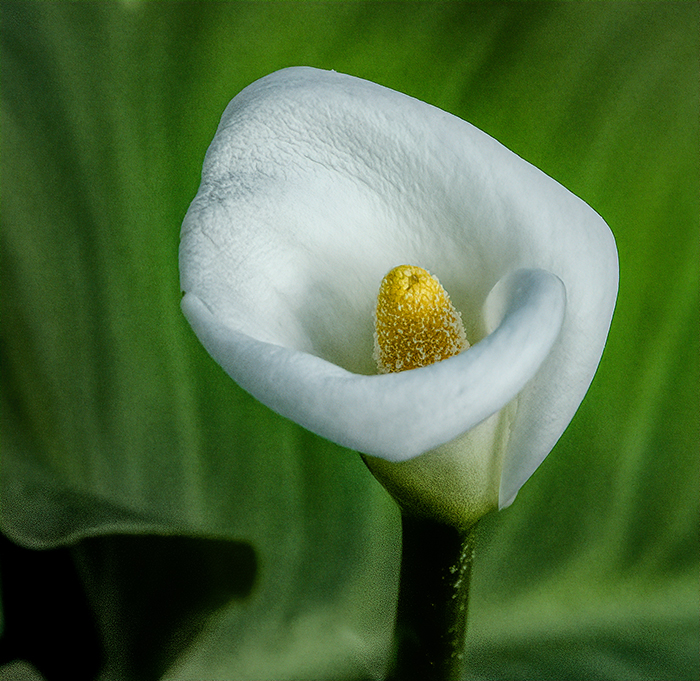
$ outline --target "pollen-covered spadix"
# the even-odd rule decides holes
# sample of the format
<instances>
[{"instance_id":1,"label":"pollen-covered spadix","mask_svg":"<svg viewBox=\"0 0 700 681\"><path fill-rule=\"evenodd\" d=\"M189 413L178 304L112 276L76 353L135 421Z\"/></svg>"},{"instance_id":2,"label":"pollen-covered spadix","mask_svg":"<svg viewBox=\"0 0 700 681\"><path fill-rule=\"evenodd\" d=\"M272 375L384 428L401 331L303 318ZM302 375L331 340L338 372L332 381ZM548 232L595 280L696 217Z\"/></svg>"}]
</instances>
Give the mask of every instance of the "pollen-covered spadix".
<instances>
[{"instance_id":1,"label":"pollen-covered spadix","mask_svg":"<svg viewBox=\"0 0 700 681\"><path fill-rule=\"evenodd\" d=\"M392 269L383 279L379 290L375 312L374 357L380 374L409 370L435 363L458 354L469 347L460 314L453 306L448 294L440 284L438 279L422 268L410 265L402 265Z\"/></svg>"},{"instance_id":2,"label":"pollen-covered spadix","mask_svg":"<svg viewBox=\"0 0 700 681\"><path fill-rule=\"evenodd\" d=\"M269 407L336 443L391 461L403 461L456 439L509 403L513 408L506 439L484 444L475 460L502 462L500 505L507 505L559 438L581 401L595 372L607 335L617 291L617 256L611 232L599 216L566 189L466 122L429 105L370 82L337 73L301 67L276 72L249 86L228 105L205 160L201 187L183 223L180 260L184 312L205 347L234 380ZM373 312L378 286L387 270L406 262L436 273L465 322L471 349L437 364L397 374L373 375Z\"/></svg>"}]
</instances>

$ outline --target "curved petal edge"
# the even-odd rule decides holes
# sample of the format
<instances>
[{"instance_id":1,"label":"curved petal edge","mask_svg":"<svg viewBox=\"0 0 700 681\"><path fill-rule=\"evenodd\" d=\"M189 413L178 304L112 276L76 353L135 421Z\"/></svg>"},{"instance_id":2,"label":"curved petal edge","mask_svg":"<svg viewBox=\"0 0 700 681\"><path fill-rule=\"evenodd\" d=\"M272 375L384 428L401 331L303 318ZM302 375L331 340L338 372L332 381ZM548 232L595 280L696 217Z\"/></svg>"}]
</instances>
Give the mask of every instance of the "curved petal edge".
<instances>
[{"instance_id":1,"label":"curved petal edge","mask_svg":"<svg viewBox=\"0 0 700 681\"><path fill-rule=\"evenodd\" d=\"M238 384L268 407L321 436L362 453L397 462L413 458L459 436L508 404L535 374L559 335L566 307L564 285L555 275L539 270L519 270L507 276L494 288L487 301L490 319L498 326L485 339L460 355L427 367L395 374L369 376L354 374L311 354L257 340L220 322L196 295L187 292L182 301L182 309L199 339L211 355Z\"/></svg>"}]
</instances>

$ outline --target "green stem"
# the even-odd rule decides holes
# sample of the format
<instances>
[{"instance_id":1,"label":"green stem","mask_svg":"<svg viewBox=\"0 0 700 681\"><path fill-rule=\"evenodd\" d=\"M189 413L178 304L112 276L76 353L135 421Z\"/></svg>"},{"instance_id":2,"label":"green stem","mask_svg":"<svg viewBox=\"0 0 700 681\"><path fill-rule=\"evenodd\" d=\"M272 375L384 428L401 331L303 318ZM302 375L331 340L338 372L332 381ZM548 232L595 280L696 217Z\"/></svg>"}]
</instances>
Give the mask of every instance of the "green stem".
<instances>
[{"instance_id":1,"label":"green stem","mask_svg":"<svg viewBox=\"0 0 700 681\"><path fill-rule=\"evenodd\" d=\"M397 647L395 665L388 677L389 681L455 681L463 677L465 668L465 646L469 584L473 552L473 527L465 533L431 520L415 518L404 514L402 518L403 540L402 559L396 629L396 641Z\"/></svg>"}]
</instances>

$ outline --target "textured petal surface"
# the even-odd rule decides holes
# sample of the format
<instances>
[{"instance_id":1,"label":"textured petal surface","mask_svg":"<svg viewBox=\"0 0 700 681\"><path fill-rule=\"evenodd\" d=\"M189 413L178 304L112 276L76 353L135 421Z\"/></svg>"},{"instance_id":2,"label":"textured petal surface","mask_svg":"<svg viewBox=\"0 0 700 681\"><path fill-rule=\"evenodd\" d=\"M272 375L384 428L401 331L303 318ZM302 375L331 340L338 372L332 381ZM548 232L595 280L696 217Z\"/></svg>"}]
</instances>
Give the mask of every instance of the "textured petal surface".
<instances>
[{"instance_id":1,"label":"textured petal surface","mask_svg":"<svg viewBox=\"0 0 700 681\"><path fill-rule=\"evenodd\" d=\"M315 355L353 372L371 373L372 311L378 284L389 268L407 261L435 272L462 314L470 341L483 339L495 326L489 324L486 297L498 281L517 268L538 268L556 275L566 287L567 311L560 339L539 372L520 397L502 474L501 503L507 505L561 435L588 388L603 348L617 292L617 256L612 234L598 215L566 189L469 124L428 104L372 83L334 72L302 67L278 71L245 88L227 107L205 160L201 187L183 223L180 257L182 289L197 296L212 313L212 322L265 342ZM386 419L384 437L372 429L376 444L360 450L394 460L396 448L414 455L426 450L420 438L414 440ZM322 393L317 400L300 403L293 418L303 424L341 419L335 412L325 412ZM432 432L445 425L437 440L443 443L475 424L470 412L463 415L463 428L457 432L449 419L433 422ZM347 430L363 430L362 403L346 404ZM309 382L324 381L330 394L339 394L332 386L333 369L319 363L318 379L304 366ZM421 423L433 418L430 399L411 410ZM300 361L290 357L278 370L296 372ZM276 402L273 387L258 397L269 406ZM378 392L390 383L368 383ZM514 375L522 386L532 376ZM229 360L226 371L239 374ZM347 445L353 440L342 437L335 440ZM418 374L428 380L433 371ZM388 395L376 399L394 402ZM509 370L504 361L499 373Z\"/></svg>"}]
</instances>

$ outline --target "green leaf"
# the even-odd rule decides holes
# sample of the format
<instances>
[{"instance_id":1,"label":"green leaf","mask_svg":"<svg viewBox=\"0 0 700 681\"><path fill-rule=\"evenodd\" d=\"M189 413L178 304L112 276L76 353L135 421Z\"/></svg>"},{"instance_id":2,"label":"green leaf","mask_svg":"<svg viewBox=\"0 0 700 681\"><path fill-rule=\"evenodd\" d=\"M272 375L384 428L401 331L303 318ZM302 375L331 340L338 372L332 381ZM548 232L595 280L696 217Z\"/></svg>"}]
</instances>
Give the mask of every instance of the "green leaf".
<instances>
[{"instance_id":1,"label":"green leaf","mask_svg":"<svg viewBox=\"0 0 700 681\"><path fill-rule=\"evenodd\" d=\"M390 653L400 540L398 512L355 454L318 439L260 406L227 378L200 347L180 313L177 259L179 224L197 188L201 161L226 103L244 86L279 67L306 64L361 76L430 102L477 125L582 197L606 219L617 238L621 263L620 294L610 340L593 386L567 433L510 508L482 522L472 592L468 651L473 679L689 679L698 678L698 248L698 4L678 1L585 3L143 2L65 3L3 2L2 39L2 531L13 541L31 549L69 550L95 616L106 658L101 678L231 679L380 678ZM235 590L243 574L252 578L249 590Z\"/></svg>"}]
</instances>

